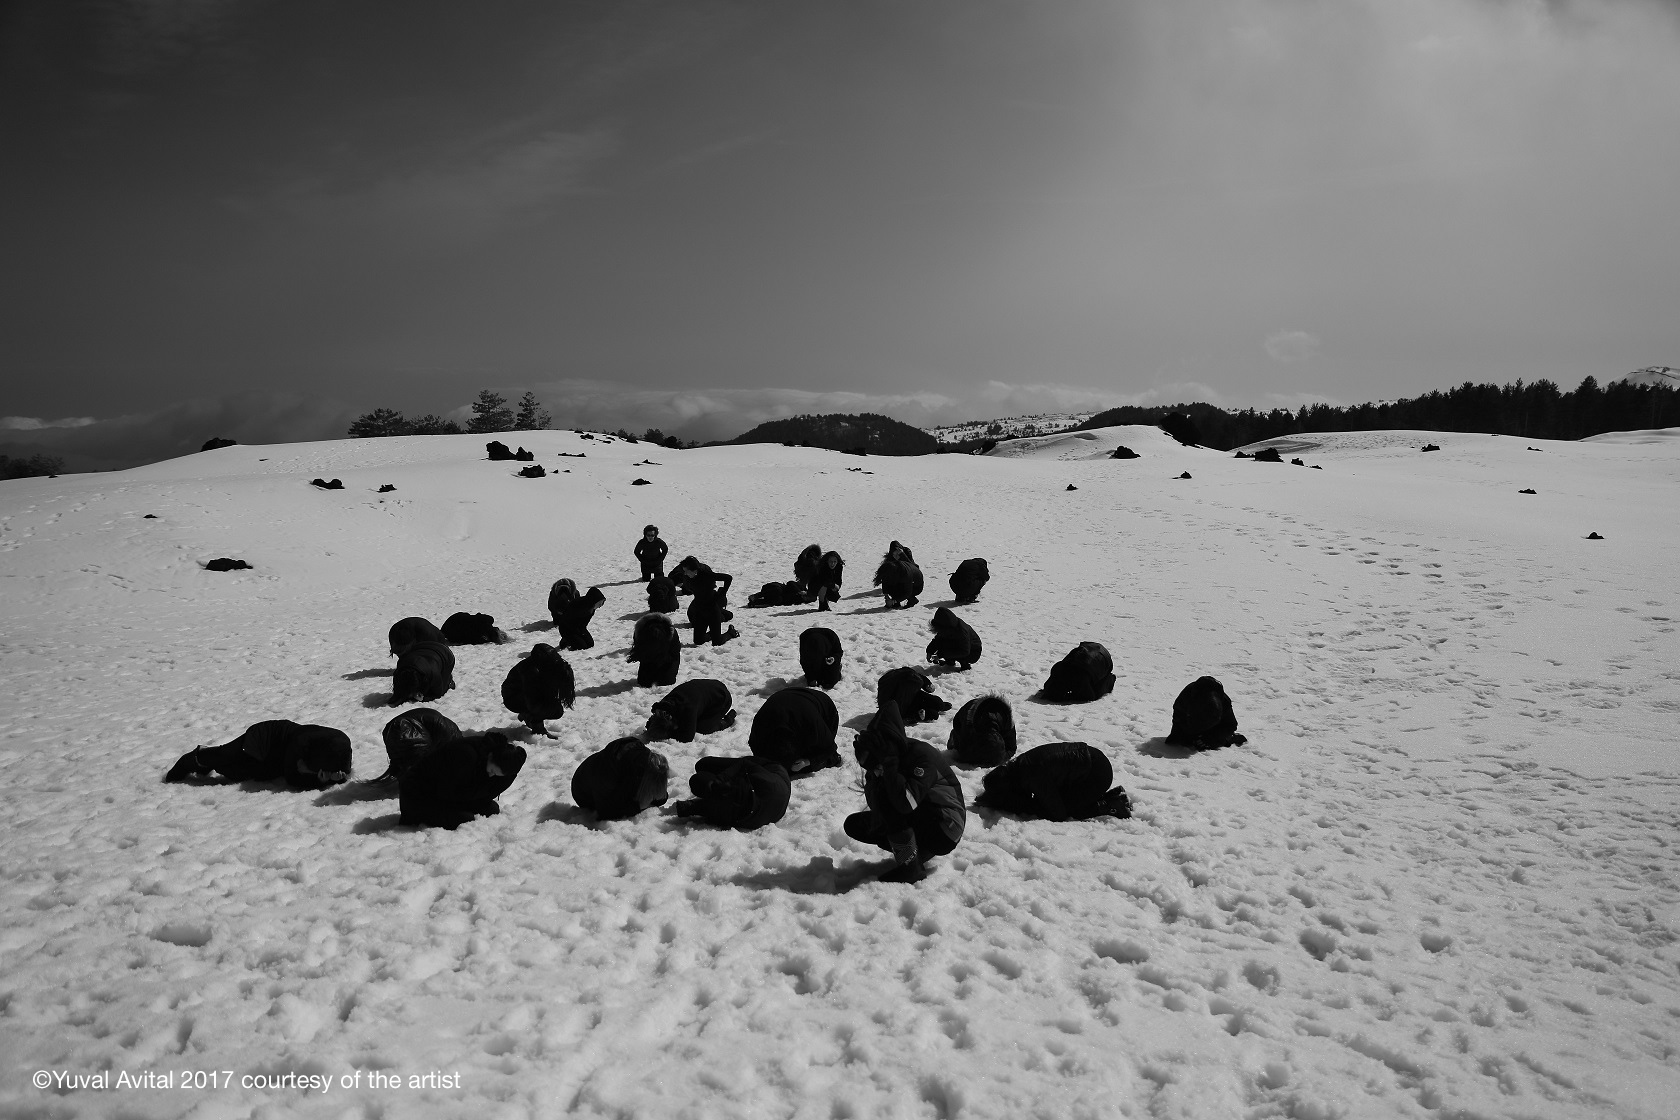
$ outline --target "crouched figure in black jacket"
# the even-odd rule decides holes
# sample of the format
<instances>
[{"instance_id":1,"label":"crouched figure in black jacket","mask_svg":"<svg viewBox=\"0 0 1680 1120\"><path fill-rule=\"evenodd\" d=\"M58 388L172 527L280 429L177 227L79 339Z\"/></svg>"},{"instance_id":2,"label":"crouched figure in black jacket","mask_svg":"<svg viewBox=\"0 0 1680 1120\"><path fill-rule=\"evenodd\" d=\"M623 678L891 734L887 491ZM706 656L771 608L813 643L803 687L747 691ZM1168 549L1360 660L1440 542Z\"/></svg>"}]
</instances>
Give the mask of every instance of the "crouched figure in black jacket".
<instances>
[{"instance_id":1,"label":"crouched figure in black jacket","mask_svg":"<svg viewBox=\"0 0 1680 1120\"><path fill-rule=\"evenodd\" d=\"M891 851L897 865L881 878L885 881L915 882L927 877L927 859L952 852L962 835L967 820L963 792L956 775L932 747L908 740L896 702L887 701L854 742L857 759L865 771L864 790L867 809L847 817L842 827L850 838Z\"/></svg>"}]
</instances>

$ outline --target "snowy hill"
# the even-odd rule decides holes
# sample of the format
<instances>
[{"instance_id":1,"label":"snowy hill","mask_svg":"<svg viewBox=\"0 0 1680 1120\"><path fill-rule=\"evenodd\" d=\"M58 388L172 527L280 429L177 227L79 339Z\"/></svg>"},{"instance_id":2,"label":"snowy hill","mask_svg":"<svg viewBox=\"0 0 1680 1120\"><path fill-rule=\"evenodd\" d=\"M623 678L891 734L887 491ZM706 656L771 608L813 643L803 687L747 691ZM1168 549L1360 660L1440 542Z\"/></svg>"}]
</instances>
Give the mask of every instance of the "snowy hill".
<instances>
[{"instance_id":1,"label":"snowy hill","mask_svg":"<svg viewBox=\"0 0 1680 1120\"><path fill-rule=\"evenodd\" d=\"M1076 413L1029 414L1021 416L973 421L924 429L941 443L954 443L987 438L1008 439L1061 431L1083 422L1096 413L1088 411Z\"/></svg>"},{"instance_id":2,"label":"snowy hill","mask_svg":"<svg viewBox=\"0 0 1680 1120\"><path fill-rule=\"evenodd\" d=\"M1622 382L1634 385L1660 385L1672 388L1680 388L1680 369L1666 366L1652 366L1641 369L1621 378Z\"/></svg>"},{"instance_id":3,"label":"snowy hill","mask_svg":"<svg viewBox=\"0 0 1680 1120\"><path fill-rule=\"evenodd\" d=\"M1002 444L990 455L876 458L765 444L678 451L551 431L519 434L551 476L525 480L474 437L412 437L224 448L124 472L0 482L0 666L7 684L0 781L0 1116L13 1117L1409 1117L1668 1118L1680 1097L1679 614L1672 569L1680 440L1645 432L1572 444L1441 433L1334 433L1292 452L1321 471L1179 446L1154 428L1123 428ZM677 798L701 754L740 754L763 699L796 677L799 631L833 626L847 650L837 703L845 765L798 782L785 820L754 833L718 832L660 809L606 824L571 803L570 777L584 755L640 728L663 689L638 689L624 655L645 601L630 548L650 521L672 546L735 575L736 642L685 651L681 676L725 680L742 720L690 745L665 742ZM986 643L972 671L933 673L947 700L995 692L1013 702L1022 747L1078 740L1103 749L1137 806L1132 820L1052 823L972 808L962 843L918 886L879 883L882 854L846 838L840 821L863 806L849 736L874 710L878 674L921 659L947 574L969 555L989 559L993 580L963 615ZM383 771L391 621L486 610L517 642L457 648L456 689L434 705L466 729L507 729L532 751L497 815L448 831L398 828L395 799L362 781ZM334 725L355 743L353 782L325 793L159 783L177 755L272 717ZM550 742L523 735L498 695L504 673L549 630L545 593L563 575L605 591L592 650L571 654L580 696ZM1163 744L1178 689L1205 672L1225 682L1248 744L1194 754ZM742 606L811 541L851 561L837 611ZM1034 698L1052 663L1081 639L1107 644L1120 681L1110 697L1076 706ZM868 576L890 538L912 545L929 584L917 608L885 612ZM50 1076L233 1070L229 1088L52 1088ZM287 1075L334 1078L329 1092L267 1086ZM910 735L942 749L950 715ZM215 556L246 558L250 572L205 572ZM982 772L959 771L971 800Z\"/></svg>"}]
</instances>

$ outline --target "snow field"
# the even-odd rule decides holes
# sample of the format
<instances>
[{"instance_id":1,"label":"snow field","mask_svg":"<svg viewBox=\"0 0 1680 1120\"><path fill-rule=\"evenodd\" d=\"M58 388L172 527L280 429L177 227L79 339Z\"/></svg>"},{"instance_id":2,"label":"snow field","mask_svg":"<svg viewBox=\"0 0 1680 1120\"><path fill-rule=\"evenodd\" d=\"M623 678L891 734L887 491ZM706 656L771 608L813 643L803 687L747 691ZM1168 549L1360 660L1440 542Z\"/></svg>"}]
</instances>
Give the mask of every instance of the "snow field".
<instances>
[{"instance_id":1,"label":"snow field","mask_svg":"<svg viewBox=\"0 0 1680 1120\"><path fill-rule=\"evenodd\" d=\"M1674 869L1680 664L1672 584L1680 442L1643 435L1573 444L1433 433L1347 433L1296 452L1322 472L1179 447L1152 428L1013 441L987 457L862 458L776 445L673 451L558 432L522 434L551 477L525 481L466 436L224 449L121 473L27 480L0 487L0 662L7 685L0 769L0 1116L995 1117L1669 1116L1680 1093L1680 896ZM735 693L738 727L687 745L664 742L678 798L700 754L739 754L761 698L798 676L798 631L831 625L846 644L845 677L832 694L849 728L868 718L879 672L921 662L932 608L951 599L943 579L966 556L986 556L994 579L964 615L986 642L972 671L929 673L953 704L992 690L1014 703L1022 749L1059 738L1101 745L1138 806L1134 820L1051 824L972 810L964 842L918 887L875 883L881 861L838 827L862 802L844 728L846 766L800 781L782 824L752 834L720 833L657 810L603 825L570 804L569 775L583 755L641 727L661 689L636 689L624 652L645 600L629 550L648 521L672 546L735 575L737 642L685 652L681 678L719 676ZM604 588L593 650L571 655L580 698L489 817L452 832L397 829L395 801L355 782L324 793L159 784L176 755L268 717L327 723L351 733L358 780L381 772L390 677L384 630L398 617L487 610L517 642L457 649L456 690L434 705L469 730L515 726L498 695L507 667L547 633L546 590L561 575ZM234 1069L243 1073L459 1072L461 1089L37 1092L34 1070ZM1176 691L1204 671L1226 683L1248 745L1192 755L1162 744ZM835 612L742 606L813 540L847 556L847 597ZM1084 638L1108 645L1120 680L1112 697L1075 707L1031 700L1053 661ZM912 545L929 584L916 609L884 612L868 578L891 538ZM205 573L197 564L221 554L251 560L251 572ZM950 718L910 733L943 748ZM309 488L313 476L343 478L342 493ZM1106 459L1123 442L1143 458Z\"/></svg>"}]
</instances>

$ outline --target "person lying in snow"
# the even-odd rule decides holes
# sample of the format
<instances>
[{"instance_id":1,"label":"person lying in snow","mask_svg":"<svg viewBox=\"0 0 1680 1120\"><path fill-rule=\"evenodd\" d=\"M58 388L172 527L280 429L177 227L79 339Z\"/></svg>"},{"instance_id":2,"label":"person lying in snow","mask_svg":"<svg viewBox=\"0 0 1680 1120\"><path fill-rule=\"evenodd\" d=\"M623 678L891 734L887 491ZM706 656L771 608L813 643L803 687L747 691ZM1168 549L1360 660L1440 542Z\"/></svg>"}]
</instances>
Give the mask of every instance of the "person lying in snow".
<instances>
[{"instance_id":1,"label":"person lying in snow","mask_svg":"<svg viewBox=\"0 0 1680 1120\"><path fill-rule=\"evenodd\" d=\"M452 830L478 816L493 816L501 812L497 798L512 784L527 759L526 750L495 731L445 742L424 755L399 779L399 824L416 827L431 826Z\"/></svg>"},{"instance_id":2,"label":"person lying in snow","mask_svg":"<svg viewBox=\"0 0 1680 1120\"><path fill-rule=\"evenodd\" d=\"M647 732L650 740L670 738L683 743L693 742L696 736L716 733L734 725L736 718L729 689L722 681L706 678L697 678L679 685L654 704L647 723Z\"/></svg>"},{"instance_id":3,"label":"person lying in snow","mask_svg":"<svg viewBox=\"0 0 1680 1120\"><path fill-rule=\"evenodd\" d=\"M456 612L447 618L441 629L445 639L452 645L481 644L499 644L509 641L508 636L495 626L494 617L483 613Z\"/></svg>"},{"instance_id":4,"label":"person lying in snow","mask_svg":"<svg viewBox=\"0 0 1680 1120\"><path fill-rule=\"evenodd\" d=\"M676 803L676 813L682 817L700 816L716 827L750 831L779 821L784 817L791 795L791 778L781 765L753 758L702 757L695 762L696 772L689 781L694 798Z\"/></svg>"},{"instance_id":5,"label":"person lying in snow","mask_svg":"<svg viewBox=\"0 0 1680 1120\"><path fill-rule=\"evenodd\" d=\"M236 739L216 747L198 747L180 758L164 777L166 783L209 778L213 773L235 781L282 779L296 789L318 789L347 780L352 754L350 739L342 730L319 725L301 725L289 720L266 720L252 725Z\"/></svg>"},{"instance_id":6,"label":"person lying in snow","mask_svg":"<svg viewBox=\"0 0 1680 1120\"><path fill-rule=\"evenodd\" d=\"M985 775L977 805L1031 817L1058 821L1088 819L1102 816L1129 817L1132 810L1123 786L1110 787L1113 777L1112 763L1100 749L1078 742L1063 742L1034 747Z\"/></svg>"},{"instance_id":7,"label":"person lying in snow","mask_svg":"<svg viewBox=\"0 0 1680 1120\"><path fill-rule=\"evenodd\" d=\"M957 777L934 748L908 739L896 703L888 700L854 740L855 755L865 774L863 790L867 808L846 818L842 827L850 838L891 851L896 866L881 877L883 881L916 883L928 875L927 860L953 851L963 833L967 817L963 792Z\"/></svg>"},{"instance_id":8,"label":"person lying in snow","mask_svg":"<svg viewBox=\"0 0 1680 1120\"><path fill-rule=\"evenodd\" d=\"M754 716L748 742L752 754L765 761L781 764L795 779L842 763L834 742L840 722L833 700L818 689L796 686L773 693Z\"/></svg>"}]
</instances>

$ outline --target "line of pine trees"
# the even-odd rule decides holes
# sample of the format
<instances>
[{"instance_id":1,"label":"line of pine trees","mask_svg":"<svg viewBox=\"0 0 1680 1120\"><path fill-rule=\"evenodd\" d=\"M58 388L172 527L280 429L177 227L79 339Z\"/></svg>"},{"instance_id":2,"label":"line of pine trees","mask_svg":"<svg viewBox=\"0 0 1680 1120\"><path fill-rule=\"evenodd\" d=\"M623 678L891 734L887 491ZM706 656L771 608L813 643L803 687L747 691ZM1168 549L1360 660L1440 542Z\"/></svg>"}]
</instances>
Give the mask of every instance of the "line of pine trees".
<instances>
[{"instance_id":1,"label":"line of pine trees","mask_svg":"<svg viewBox=\"0 0 1680 1120\"><path fill-rule=\"evenodd\" d=\"M1087 429L1126 424L1157 424L1184 441L1224 450L1283 436L1317 432L1404 429L1497 434L1537 439L1574 440L1609 432L1680 426L1680 390L1659 384L1630 384L1621 380L1602 387L1590 375L1570 392L1547 380L1501 386L1467 382L1455 388L1402 400L1343 407L1319 404L1289 409L1228 411L1200 402L1163 407L1124 406L1097 414L1077 428Z\"/></svg>"},{"instance_id":2,"label":"line of pine trees","mask_svg":"<svg viewBox=\"0 0 1680 1120\"><path fill-rule=\"evenodd\" d=\"M0 479L14 479L27 477L52 476L62 473L64 466L62 459L40 453L27 457L13 457L0 454Z\"/></svg>"},{"instance_id":3,"label":"line of pine trees","mask_svg":"<svg viewBox=\"0 0 1680 1120\"><path fill-rule=\"evenodd\" d=\"M464 429L455 421L430 413L411 420L395 409L379 408L358 417L349 427L348 434L353 437L375 437L409 435L485 433L546 429L552 424L552 417L529 390L522 396L515 407L509 407L506 398L490 390L481 390L471 406L473 415Z\"/></svg>"}]
</instances>

